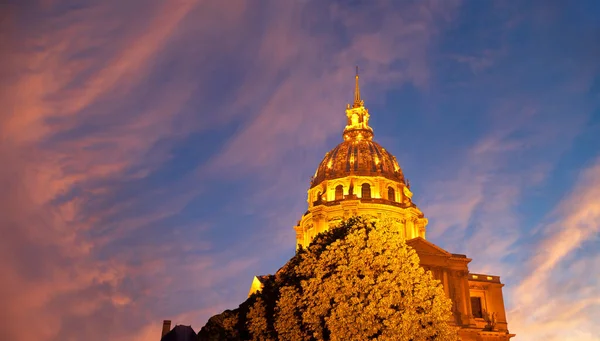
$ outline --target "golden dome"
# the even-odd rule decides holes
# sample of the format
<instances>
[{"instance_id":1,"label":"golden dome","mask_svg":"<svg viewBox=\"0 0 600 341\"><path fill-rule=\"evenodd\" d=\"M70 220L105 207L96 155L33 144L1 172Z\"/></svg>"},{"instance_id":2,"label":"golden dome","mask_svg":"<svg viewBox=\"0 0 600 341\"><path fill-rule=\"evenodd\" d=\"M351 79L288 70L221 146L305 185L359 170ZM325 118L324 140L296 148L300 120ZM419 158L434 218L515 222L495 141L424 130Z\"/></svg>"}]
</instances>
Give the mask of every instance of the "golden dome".
<instances>
[{"instance_id":1,"label":"golden dome","mask_svg":"<svg viewBox=\"0 0 600 341\"><path fill-rule=\"evenodd\" d=\"M404 177L402 172L395 157L387 151L380 144L368 139L349 139L344 141L327 153L317 169L311 183L311 188L319 184L324 180L330 180L345 177L350 175L367 176L381 176L394 181L405 183Z\"/></svg>"},{"instance_id":2,"label":"golden dome","mask_svg":"<svg viewBox=\"0 0 600 341\"><path fill-rule=\"evenodd\" d=\"M427 219L412 201L412 192L395 157L373 140L374 133L369 124L370 115L360 95L358 69L357 72L353 103L347 105L345 112L347 121L342 133L343 141L325 155L314 175L307 193L308 208L295 227L298 248L308 246L316 235L339 225L340 222L353 216L362 216L369 220L390 219L397 223L406 239L418 237L425 238Z\"/></svg>"},{"instance_id":3,"label":"golden dome","mask_svg":"<svg viewBox=\"0 0 600 341\"><path fill-rule=\"evenodd\" d=\"M364 102L360 97L358 69L357 69L354 101L353 105L348 105L346 110L347 124L343 133L344 141L327 153L318 168L311 182L311 189L323 181L345 177L350 175L365 176L379 176L405 184L404 176L395 157L388 152L376 142L372 141L373 135L373 130L368 124L370 116L368 110L364 106Z\"/></svg>"}]
</instances>

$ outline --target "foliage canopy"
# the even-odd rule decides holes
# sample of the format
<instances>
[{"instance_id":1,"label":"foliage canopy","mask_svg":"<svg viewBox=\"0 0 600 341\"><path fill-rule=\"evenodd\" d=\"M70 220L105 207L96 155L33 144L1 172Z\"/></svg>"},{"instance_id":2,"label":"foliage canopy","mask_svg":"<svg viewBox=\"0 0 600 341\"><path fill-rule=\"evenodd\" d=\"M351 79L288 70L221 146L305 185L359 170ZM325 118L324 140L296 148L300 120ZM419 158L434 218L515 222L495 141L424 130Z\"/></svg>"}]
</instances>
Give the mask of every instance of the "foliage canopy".
<instances>
[{"instance_id":1,"label":"foliage canopy","mask_svg":"<svg viewBox=\"0 0 600 341\"><path fill-rule=\"evenodd\" d=\"M340 226L318 235L306 249L302 249L273 276L266 280L262 291L254 294L235 311L227 311L210 319L206 326L199 333L200 340L387 340L413 341L427 340L444 341L457 340L457 330L447 322L451 319L451 300L446 297L441 284L419 266L419 259L415 251L406 244L395 224L389 221L377 224L356 216L344 222Z\"/></svg>"}]
</instances>

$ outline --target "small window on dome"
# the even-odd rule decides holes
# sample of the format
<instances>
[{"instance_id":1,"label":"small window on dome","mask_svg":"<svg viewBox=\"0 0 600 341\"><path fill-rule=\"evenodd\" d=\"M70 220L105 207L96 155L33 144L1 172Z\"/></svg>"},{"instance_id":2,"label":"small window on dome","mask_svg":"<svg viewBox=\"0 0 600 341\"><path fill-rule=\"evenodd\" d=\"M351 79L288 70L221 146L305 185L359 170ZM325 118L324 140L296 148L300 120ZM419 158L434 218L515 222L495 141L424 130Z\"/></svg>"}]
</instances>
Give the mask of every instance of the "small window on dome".
<instances>
[{"instance_id":1,"label":"small window on dome","mask_svg":"<svg viewBox=\"0 0 600 341\"><path fill-rule=\"evenodd\" d=\"M365 183L361 185L361 197L366 199L370 199L371 197L371 189L369 184Z\"/></svg>"},{"instance_id":2,"label":"small window on dome","mask_svg":"<svg viewBox=\"0 0 600 341\"><path fill-rule=\"evenodd\" d=\"M392 187L388 187L388 200L392 201L396 201L395 195L395 191Z\"/></svg>"},{"instance_id":3,"label":"small window on dome","mask_svg":"<svg viewBox=\"0 0 600 341\"><path fill-rule=\"evenodd\" d=\"M339 200L343 199L343 187L342 185L338 185L335 190L335 200Z\"/></svg>"}]
</instances>

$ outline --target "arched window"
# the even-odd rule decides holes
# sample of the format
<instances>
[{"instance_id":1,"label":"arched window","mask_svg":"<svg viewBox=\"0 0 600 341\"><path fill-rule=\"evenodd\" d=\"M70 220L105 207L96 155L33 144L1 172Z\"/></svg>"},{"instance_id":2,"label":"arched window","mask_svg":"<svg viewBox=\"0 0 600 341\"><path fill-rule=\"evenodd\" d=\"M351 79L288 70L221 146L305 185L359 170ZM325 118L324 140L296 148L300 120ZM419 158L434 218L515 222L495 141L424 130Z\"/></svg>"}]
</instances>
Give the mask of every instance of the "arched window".
<instances>
[{"instance_id":1,"label":"arched window","mask_svg":"<svg viewBox=\"0 0 600 341\"><path fill-rule=\"evenodd\" d=\"M397 201L394 199L396 199L395 195L395 191L392 187L388 187L388 200L393 201Z\"/></svg>"},{"instance_id":2,"label":"arched window","mask_svg":"<svg viewBox=\"0 0 600 341\"><path fill-rule=\"evenodd\" d=\"M371 189L369 184L365 183L361 185L361 197L366 199L370 199L371 197Z\"/></svg>"},{"instance_id":3,"label":"arched window","mask_svg":"<svg viewBox=\"0 0 600 341\"><path fill-rule=\"evenodd\" d=\"M319 191L318 191L315 199L317 199L314 201L319 202L322 200L322 193Z\"/></svg>"},{"instance_id":4,"label":"arched window","mask_svg":"<svg viewBox=\"0 0 600 341\"><path fill-rule=\"evenodd\" d=\"M335 190L335 200L339 200L343 199L343 187L342 185L338 185Z\"/></svg>"}]
</instances>

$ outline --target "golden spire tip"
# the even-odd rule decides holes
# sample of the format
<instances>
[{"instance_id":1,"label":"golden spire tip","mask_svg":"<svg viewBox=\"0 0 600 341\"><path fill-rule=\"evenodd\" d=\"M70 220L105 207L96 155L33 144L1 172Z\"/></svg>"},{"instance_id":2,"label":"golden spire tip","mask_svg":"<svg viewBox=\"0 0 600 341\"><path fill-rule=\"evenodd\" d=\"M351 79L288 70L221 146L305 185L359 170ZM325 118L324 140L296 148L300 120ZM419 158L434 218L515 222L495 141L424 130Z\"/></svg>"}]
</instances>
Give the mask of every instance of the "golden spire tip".
<instances>
[{"instance_id":1,"label":"golden spire tip","mask_svg":"<svg viewBox=\"0 0 600 341\"><path fill-rule=\"evenodd\" d=\"M355 86L354 102L353 105L354 107L358 107L362 106L362 102L360 97L359 80L359 75L358 70L359 72L358 66L356 66Z\"/></svg>"}]
</instances>

